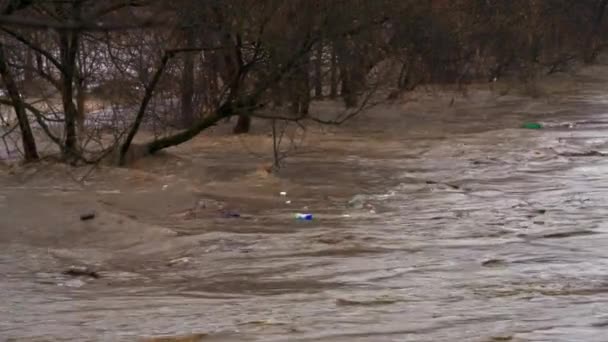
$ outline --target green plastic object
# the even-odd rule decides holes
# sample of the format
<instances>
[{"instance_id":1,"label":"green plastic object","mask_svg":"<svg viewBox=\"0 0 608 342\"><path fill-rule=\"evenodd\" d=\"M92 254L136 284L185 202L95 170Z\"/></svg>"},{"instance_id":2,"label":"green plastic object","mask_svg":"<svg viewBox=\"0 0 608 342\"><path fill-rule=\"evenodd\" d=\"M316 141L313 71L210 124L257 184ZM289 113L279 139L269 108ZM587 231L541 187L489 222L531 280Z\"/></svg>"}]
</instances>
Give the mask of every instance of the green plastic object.
<instances>
[{"instance_id":1,"label":"green plastic object","mask_svg":"<svg viewBox=\"0 0 608 342\"><path fill-rule=\"evenodd\" d=\"M529 129L542 129L542 125L540 123L534 122L527 122L522 125L522 128Z\"/></svg>"}]
</instances>

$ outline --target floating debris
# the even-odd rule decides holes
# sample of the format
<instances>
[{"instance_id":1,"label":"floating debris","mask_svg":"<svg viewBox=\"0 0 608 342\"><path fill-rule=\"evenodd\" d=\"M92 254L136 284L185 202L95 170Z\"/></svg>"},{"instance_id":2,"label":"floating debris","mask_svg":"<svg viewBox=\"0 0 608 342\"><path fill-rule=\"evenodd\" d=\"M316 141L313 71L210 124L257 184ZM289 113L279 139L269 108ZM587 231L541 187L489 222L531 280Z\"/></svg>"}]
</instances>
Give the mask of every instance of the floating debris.
<instances>
[{"instance_id":1,"label":"floating debris","mask_svg":"<svg viewBox=\"0 0 608 342\"><path fill-rule=\"evenodd\" d=\"M241 216L238 212L226 210L222 210L221 213L221 215L225 218L240 218Z\"/></svg>"},{"instance_id":2,"label":"floating debris","mask_svg":"<svg viewBox=\"0 0 608 342\"><path fill-rule=\"evenodd\" d=\"M84 213L80 215L80 220L82 221L86 221L94 219L96 217L96 213L93 211L85 213Z\"/></svg>"},{"instance_id":3,"label":"floating debris","mask_svg":"<svg viewBox=\"0 0 608 342\"><path fill-rule=\"evenodd\" d=\"M369 299L346 299L340 298L336 299L336 305L343 306L367 306L384 305L388 305L396 303L402 300L401 299L382 296L381 297Z\"/></svg>"},{"instance_id":4,"label":"floating debris","mask_svg":"<svg viewBox=\"0 0 608 342\"><path fill-rule=\"evenodd\" d=\"M202 333L204 334L180 335L182 336L170 336L148 337L140 339L141 342L201 342L206 339L210 335Z\"/></svg>"},{"instance_id":5,"label":"floating debris","mask_svg":"<svg viewBox=\"0 0 608 342\"><path fill-rule=\"evenodd\" d=\"M527 129L534 129L536 130L544 128L542 127L544 126L540 123L536 122L526 122L522 124L522 128Z\"/></svg>"},{"instance_id":6,"label":"floating debris","mask_svg":"<svg viewBox=\"0 0 608 342\"><path fill-rule=\"evenodd\" d=\"M92 270L88 267L84 266L71 266L71 267L63 272L61 272L65 275L67 275L77 277L89 277L97 279L101 277L100 276L96 271Z\"/></svg>"},{"instance_id":7,"label":"floating debris","mask_svg":"<svg viewBox=\"0 0 608 342\"><path fill-rule=\"evenodd\" d=\"M480 264L484 267L494 267L505 266L507 262L501 259L491 259L484 261Z\"/></svg>"},{"instance_id":8,"label":"floating debris","mask_svg":"<svg viewBox=\"0 0 608 342\"><path fill-rule=\"evenodd\" d=\"M297 220L312 221L313 219L313 214L307 213L298 213L294 215Z\"/></svg>"},{"instance_id":9,"label":"floating debris","mask_svg":"<svg viewBox=\"0 0 608 342\"><path fill-rule=\"evenodd\" d=\"M172 266L180 264L185 264L190 262L192 258L188 257L180 257L182 258L177 258L169 261L167 264L168 266Z\"/></svg>"}]
</instances>

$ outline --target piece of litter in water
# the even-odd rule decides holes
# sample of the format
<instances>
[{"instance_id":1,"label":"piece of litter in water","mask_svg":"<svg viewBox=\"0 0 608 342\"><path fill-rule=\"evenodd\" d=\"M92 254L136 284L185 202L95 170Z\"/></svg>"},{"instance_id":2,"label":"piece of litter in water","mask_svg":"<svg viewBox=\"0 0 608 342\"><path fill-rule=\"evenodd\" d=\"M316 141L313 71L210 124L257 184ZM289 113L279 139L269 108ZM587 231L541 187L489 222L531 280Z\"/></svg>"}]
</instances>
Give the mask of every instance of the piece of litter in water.
<instances>
[{"instance_id":1,"label":"piece of litter in water","mask_svg":"<svg viewBox=\"0 0 608 342\"><path fill-rule=\"evenodd\" d=\"M501 259L489 259L484 261L480 264L484 267L494 267L505 266L507 262Z\"/></svg>"},{"instance_id":2,"label":"piece of litter in water","mask_svg":"<svg viewBox=\"0 0 608 342\"><path fill-rule=\"evenodd\" d=\"M80 215L80 220L85 221L93 219L96 217L96 213L93 211L92 211Z\"/></svg>"},{"instance_id":3,"label":"piece of litter in water","mask_svg":"<svg viewBox=\"0 0 608 342\"><path fill-rule=\"evenodd\" d=\"M83 281L79 279L72 279L58 285L61 286L62 286L74 288L79 288L85 285L86 283Z\"/></svg>"},{"instance_id":4,"label":"piece of litter in water","mask_svg":"<svg viewBox=\"0 0 608 342\"><path fill-rule=\"evenodd\" d=\"M166 184L162 186L162 190L166 190L168 188L168 184L167 186Z\"/></svg>"},{"instance_id":5,"label":"piece of litter in water","mask_svg":"<svg viewBox=\"0 0 608 342\"><path fill-rule=\"evenodd\" d=\"M240 218L241 216L238 212L232 211L226 211L222 210L221 213L221 215L225 218Z\"/></svg>"},{"instance_id":6,"label":"piece of litter in water","mask_svg":"<svg viewBox=\"0 0 608 342\"><path fill-rule=\"evenodd\" d=\"M252 325L284 325L288 324L285 322L277 321L272 319L268 319L266 320L256 320L248 321L240 323L240 325L247 325L251 324Z\"/></svg>"},{"instance_id":7,"label":"piece of litter in water","mask_svg":"<svg viewBox=\"0 0 608 342\"><path fill-rule=\"evenodd\" d=\"M191 258L189 257L182 257L180 258L174 259L169 261L167 264L169 266L173 266L173 265L189 263L191 260Z\"/></svg>"},{"instance_id":8,"label":"piece of litter in water","mask_svg":"<svg viewBox=\"0 0 608 342\"><path fill-rule=\"evenodd\" d=\"M284 202L287 204L291 204L291 200L288 200Z\"/></svg>"},{"instance_id":9,"label":"piece of litter in water","mask_svg":"<svg viewBox=\"0 0 608 342\"><path fill-rule=\"evenodd\" d=\"M280 191L280 196L287 196L287 192L283 192L285 191L281 192Z\"/></svg>"},{"instance_id":10,"label":"piece of litter in water","mask_svg":"<svg viewBox=\"0 0 608 342\"><path fill-rule=\"evenodd\" d=\"M122 192L119 190L98 190L97 193L100 194L119 194Z\"/></svg>"},{"instance_id":11,"label":"piece of litter in water","mask_svg":"<svg viewBox=\"0 0 608 342\"><path fill-rule=\"evenodd\" d=\"M377 298L365 299L348 299L340 298L336 299L336 305L341 306L367 306L384 305L388 305L396 303L402 299L381 296Z\"/></svg>"},{"instance_id":12,"label":"piece of litter in water","mask_svg":"<svg viewBox=\"0 0 608 342\"><path fill-rule=\"evenodd\" d=\"M98 277L99 279L99 274L95 271L85 266L71 266L71 267L63 272L64 275L67 275L76 277L85 276L97 279Z\"/></svg>"},{"instance_id":13,"label":"piece of litter in water","mask_svg":"<svg viewBox=\"0 0 608 342\"><path fill-rule=\"evenodd\" d=\"M311 221L313 220L313 216L312 214L304 213L298 213L294 215L297 220Z\"/></svg>"},{"instance_id":14,"label":"piece of litter in water","mask_svg":"<svg viewBox=\"0 0 608 342\"><path fill-rule=\"evenodd\" d=\"M542 124L541 124L537 122L526 122L522 124L522 128L529 129L541 129L543 128Z\"/></svg>"},{"instance_id":15,"label":"piece of litter in water","mask_svg":"<svg viewBox=\"0 0 608 342\"><path fill-rule=\"evenodd\" d=\"M349 214L343 214L342 217L347 218L351 217L351 215Z\"/></svg>"}]
</instances>

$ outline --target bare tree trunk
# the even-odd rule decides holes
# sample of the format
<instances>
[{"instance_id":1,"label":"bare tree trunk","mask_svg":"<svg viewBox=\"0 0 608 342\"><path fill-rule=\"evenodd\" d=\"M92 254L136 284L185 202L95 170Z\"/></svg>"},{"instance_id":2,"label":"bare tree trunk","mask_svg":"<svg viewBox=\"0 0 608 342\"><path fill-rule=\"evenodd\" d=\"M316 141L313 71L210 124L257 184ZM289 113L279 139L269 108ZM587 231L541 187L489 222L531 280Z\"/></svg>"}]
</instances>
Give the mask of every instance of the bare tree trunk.
<instances>
[{"instance_id":1,"label":"bare tree trunk","mask_svg":"<svg viewBox=\"0 0 608 342\"><path fill-rule=\"evenodd\" d=\"M76 85L76 97L77 115L76 119L78 128L78 132L81 136L85 133L86 99L86 94L87 88L85 83L83 79L79 79Z\"/></svg>"},{"instance_id":2,"label":"bare tree trunk","mask_svg":"<svg viewBox=\"0 0 608 342\"><path fill-rule=\"evenodd\" d=\"M338 93L338 74L336 47L332 44L331 56L330 75L330 97L331 99L335 99L337 97Z\"/></svg>"},{"instance_id":3,"label":"bare tree trunk","mask_svg":"<svg viewBox=\"0 0 608 342\"><path fill-rule=\"evenodd\" d=\"M146 85L145 93L134 121L129 131L125 140L120 148L118 160L119 165L122 166L126 165L127 160L127 156L133 140L138 132L145 115L146 110L153 96L155 88L160 80L169 61L173 55L166 53L162 58L159 65L150 82Z\"/></svg>"},{"instance_id":4,"label":"bare tree trunk","mask_svg":"<svg viewBox=\"0 0 608 342\"><path fill-rule=\"evenodd\" d=\"M280 166L279 145L280 144L279 139L277 135L276 122L277 120L273 119L272 122L272 128L273 150L273 162L275 169L279 170Z\"/></svg>"},{"instance_id":5,"label":"bare tree trunk","mask_svg":"<svg viewBox=\"0 0 608 342\"><path fill-rule=\"evenodd\" d=\"M28 48L25 52L25 61L24 78L24 82L26 89L30 89L33 86L34 82L34 61L33 52Z\"/></svg>"},{"instance_id":6,"label":"bare tree trunk","mask_svg":"<svg viewBox=\"0 0 608 342\"><path fill-rule=\"evenodd\" d=\"M401 66L397 84L397 88L400 89L405 89L407 86L409 79L409 62L402 62L402 66Z\"/></svg>"},{"instance_id":7,"label":"bare tree trunk","mask_svg":"<svg viewBox=\"0 0 608 342\"><path fill-rule=\"evenodd\" d=\"M203 75L208 85L208 90L206 94L206 101L205 101L207 108L211 108L215 104L214 99L218 97L220 89L218 82L219 73L216 59L211 59L212 66L207 74ZM205 55L206 59L209 58L209 55Z\"/></svg>"},{"instance_id":8,"label":"bare tree trunk","mask_svg":"<svg viewBox=\"0 0 608 342\"><path fill-rule=\"evenodd\" d=\"M341 95L347 108L352 108L358 106L360 92L364 89L365 83L365 76L368 71L366 69L365 58L362 53L356 49L356 42L350 41L344 42L336 42L336 53L339 59L339 65L340 77L342 85L341 90Z\"/></svg>"},{"instance_id":9,"label":"bare tree trunk","mask_svg":"<svg viewBox=\"0 0 608 342\"><path fill-rule=\"evenodd\" d=\"M323 58L323 46L322 42L318 42L315 59L314 79L314 83L315 97L318 98L323 98L323 76L322 72Z\"/></svg>"},{"instance_id":10,"label":"bare tree trunk","mask_svg":"<svg viewBox=\"0 0 608 342\"><path fill-rule=\"evenodd\" d=\"M357 106L358 101L354 83L351 70L345 65L341 65L340 69L341 83L342 84L341 91L341 96L343 97L344 103L347 108L352 108Z\"/></svg>"},{"instance_id":11,"label":"bare tree trunk","mask_svg":"<svg viewBox=\"0 0 608 342\"><path fill-rule=\"evenodd\" d=\"M605 13L608 6L608 0L599 0L596 10L591 33L588 36L586 44L586 50L584 58L584 62L588 64L593 63L596 59L599 53L597 43L598 37L602 24Z\"/></svg>"},{"instance_id":12,"label":"bare tree trunk","mask_svg":"<svg viewBox=\"0 0 608 342\"><path fill-rule=\"evenodd\" d=\"M60 52L62 69L61 80L62 90L61 88L62 97L62 101L64 112L64 123L65 135L64 147L63 155L74 163L78 156L78 139L76 129L76 119L78 115L77 109L74 103L74 79L76 67L76 53L78 49L78 32L60 32Z\"/></svg>"},{"instance_id":13,"label":"bare tree trunk","mask_svg":"<svg viewBox=\"0 0 608 342\"><path fill-rule=\"evenodd\" d=\"M271 87L272 101L274 106L277 107L282 107L284 104L285 90L283 86L285 82L280 82L275 85Z\"/></svg>"},{"instance_id":14,"label":"bare tree trunk","mask_svg":"<svg viewBox=\"0 0 608 342\"><path fill-rule=\"evenodd\" d=\"M302 65L299 71L298 83L299 97L300 107L299 114L308 114L311 100L310 70L310 57L306 56Z\"/></svg>"},{"instance_id":15,"label":"bare tree trunk","mask_svg":"<svg viewBox=\"0 0 608 342\"><path fill-rule=\"evenodd\" d=\"M234 134L244 134L249 132L251 128L251 117L247 115L243 114L242 114L238 116L238 119L233 131Z\"/></svg>"},{"instance_id":16,"label":"bare tree trunk","mask_svg":"<svg viewBox=\"0 0 608 342\"><path fill-rule=\"evenodd\" d=\"M185 52L183 55L183 63L181 89L181 106L180 125L182 128L186 128L192 125L195 121L193 104L194 90L194 62L195 52ZM187 47L194 47L194 33L191 29L187 29L186 36L186 41Z\"/></svg>"},{"instance_id":17,"label":"bare tree trunk","mask_svg":"<svg viewBox=\"0 0 608 342\"><path fill-rule=\"evenodd\" d=\"M242 45L241 36L238 34L234 35L228 32L221 34L220 41L226 48L222 58L224 63L223 74L222 72L224 82L229 85L230 93L235 94L239 93L242 80L240 79L242 75L241 71L243 70L244 64L242 53ZM239 114L237 122L233 129L233 134L240 134L249 133L251 126L251 118L246 114ZM214 7L213 9L219 26L224 25L226 20L220 7Z\"/></svg>"},{"instance_id":18,"label":"bare tree trunk","mask_svg":"<svg viewBox=\"0 0 608 342\"><path fill-rule=\"evenodd\" d=\"M289 79L288 83L290 84L289 91L291 106L291 112L294 114L308 114L311 98L310 94L311 90L310 83L310 56L308 55L303 58L302 64L295 68L293 73Z\"/></svg>"},{"instance_id":19,"label":"bare tree trunk","mask_svg":"<svg viewBox=\"0 0 608 342\"><path fill-rule=\"evenodd\" d=\"M81 32L76 29L71 30L58 30L59 46L61 73L61 91L64 114L64 119L65 139L63 149L63 157L67 159L69 163L76 163L80 157L78 149L78 137L76 129L76 120L78 116L78 111L74 101L74 84L77 74L77 58L79 49ZM81 17L83 1L74 1L71 5L69 19L79 21ZM60 3L55 3L57 13L63 13L65 10L64 4Z\"/></svg>"},{"instance_id":20,"label":"bare tree trunk","mask_svg":"<svg viewBox=\"0 0 608 342\"><path fill-rule=\"evenodd\" d=\"M288 99L289 111L293 114L298 114L300 111L300 95L299 86L298 82L297 75L292 75L287 79L288 87L288 95L287 93Z\"/></svg>"},{"instance_id":21,"label":"bare tree trunk","mask_svg":"<svg viewBox=\"0 0 608 342\"><path fill-rule=\"evenodd\" d=\"M4 53L4 46L0 43L0 75L1 75L9 96L11 99L20 128L25 160L26 162L34 161L39 159L36 143L29 122L23 101L19 93L18 88L12 75L9 69L5 54Z\"/></svg>"}]
</instances>

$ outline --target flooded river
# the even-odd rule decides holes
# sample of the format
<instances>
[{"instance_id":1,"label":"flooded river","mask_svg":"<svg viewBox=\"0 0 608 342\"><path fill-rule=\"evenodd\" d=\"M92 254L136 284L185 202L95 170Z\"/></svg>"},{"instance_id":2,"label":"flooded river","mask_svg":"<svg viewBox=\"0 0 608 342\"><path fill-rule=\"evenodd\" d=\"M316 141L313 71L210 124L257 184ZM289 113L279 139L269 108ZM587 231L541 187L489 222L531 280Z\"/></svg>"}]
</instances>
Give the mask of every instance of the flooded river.
<instances>
[{"instance_id":1,"label":"flooded river","mask_svg":"<svg viewBox=\"0 0 608 342\"><path fill-rule=\"evenodd\" d=\"M20 176L3 176L0 191L0 303L0 340L19 341L133 341L143 337L201 334L200 341L602 341L608 326L608 129L608 95L600 83L549 101L512 98L475 104L463 101L430 113L413 111L406 117L393 107L336 132L316 135L318 146L290 158L279 176L265 176L251 171L260 160L241 146L242 138L224 138L172 151L172 155L153 158L135 170L104 169L93 173L84 186L72 181L58 166L40 166ZM97 270L99 278L62 275L70 265L85 265ZM546 123L545 130L518 129L526 120ZM311 222L294 221L294 212L314 212ZM78 214L95 209L96 219L81 222Z\"/></svg>"}]
</instances>

